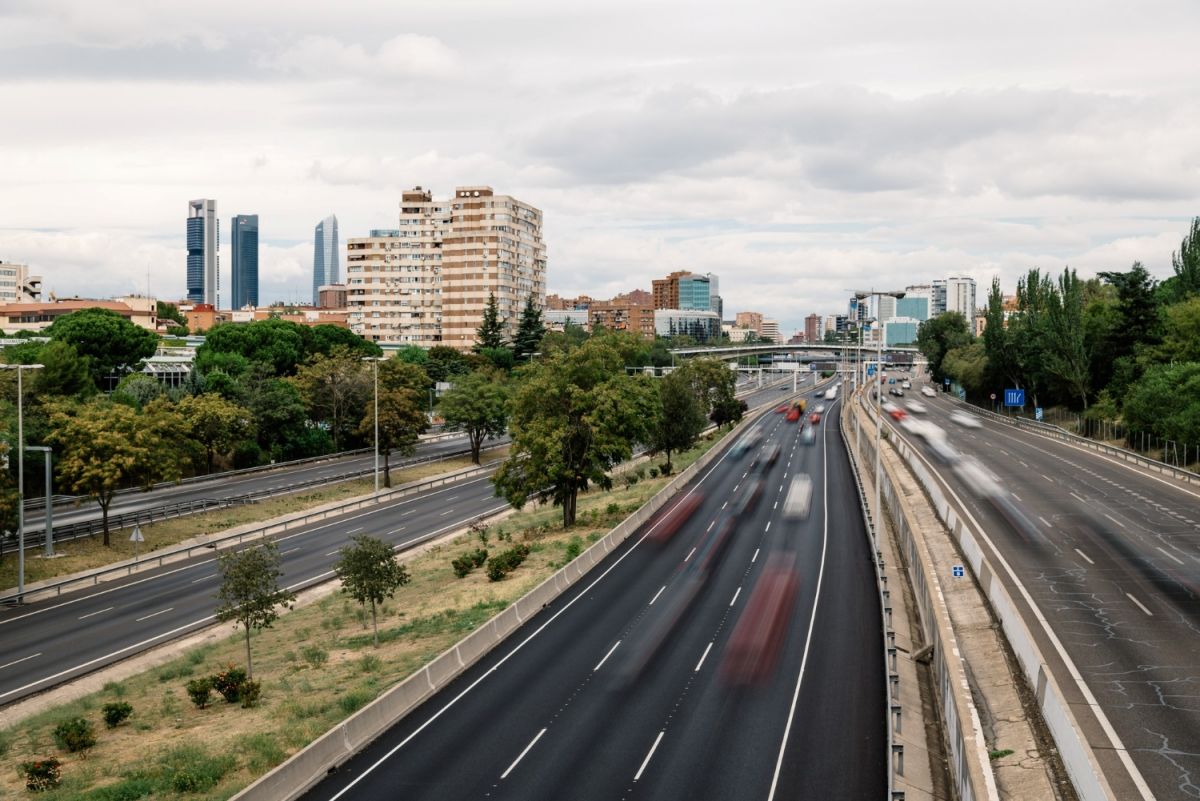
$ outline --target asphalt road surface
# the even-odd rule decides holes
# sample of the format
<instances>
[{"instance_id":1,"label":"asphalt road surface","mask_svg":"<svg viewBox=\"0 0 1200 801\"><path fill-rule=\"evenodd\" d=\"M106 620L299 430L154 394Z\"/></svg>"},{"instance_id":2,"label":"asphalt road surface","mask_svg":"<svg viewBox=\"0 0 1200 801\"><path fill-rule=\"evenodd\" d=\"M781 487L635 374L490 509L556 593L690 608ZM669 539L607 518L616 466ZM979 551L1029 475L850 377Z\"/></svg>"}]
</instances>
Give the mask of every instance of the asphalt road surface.
<instances>
[{"instance_id":1,"label":"asphalt road surface","mask_svg":"<svg viewBox=\"0 0 1200 801\"><path fill-rule=\"evenodd\" d=\"M768 412L754 428L764 439L745 453L728 450L658 517L486 657L312 790L307 799L617 799L883 798L887 787L885 688L880 612L865 530L833 408L817 427L813 445L801 443L800 426ZM811 510L805 520L784 517L790 483L799 472L812 478ZM671 536L672 510L698 505ZM767 458L775 444L781 446L777 461Z\"/></svg>"}]
</instances>

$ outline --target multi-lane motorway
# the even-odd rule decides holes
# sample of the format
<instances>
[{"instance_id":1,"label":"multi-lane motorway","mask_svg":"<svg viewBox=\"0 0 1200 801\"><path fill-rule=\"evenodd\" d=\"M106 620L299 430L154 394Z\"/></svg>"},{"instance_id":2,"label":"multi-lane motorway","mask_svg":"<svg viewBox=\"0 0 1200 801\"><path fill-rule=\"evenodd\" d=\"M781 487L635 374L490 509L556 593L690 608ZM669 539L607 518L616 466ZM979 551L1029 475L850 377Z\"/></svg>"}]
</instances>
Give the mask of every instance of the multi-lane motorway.
<instances>
[{"instance_id":1,"label":"multi-lane motorway","mask_svg":"<svg viewBox=\"0 0 1200 801\"><path fill-rule=\"evenodd\" d=\"M936 470L969 523L989 537L993 564L1007 563L1011 570L999 570L1065 693L1118 799L1200 798L1200 589L1200 493L1168 479L1150 475L1104 456L972 415L982 425L967 428L949 419L953 412L970 408L941 395L932 400L909 392L930 409L924 417L948 431L950 443L994 475L1003 493L998 503L988 499L977 476L940 461L931 449L923 448L927 464ZM923 449L922 440L893 425L896 433Z\"/></svg>"},{"instance_id":2,"label":"multi-lane motorway","mask_svg":"<svg viewBox=\"0 0 1200 801\"><path fill-rule=\"evenodd\" d=\"M310 792L308 799L456 798L571 799L605 798L707 799L802 798L877 799L886 795L886 730L880 613L865 531L834 407L816 427L816 442L803 445L799 425L767 413L745 437L763 439L745 452L736 445L717 460L664 512L490 654ZM785 517L789 490L796 474L808 474L812 483L811 508L805 518ZM690 512L671 536L682 510Z\"/></svg>"}]
</instances>

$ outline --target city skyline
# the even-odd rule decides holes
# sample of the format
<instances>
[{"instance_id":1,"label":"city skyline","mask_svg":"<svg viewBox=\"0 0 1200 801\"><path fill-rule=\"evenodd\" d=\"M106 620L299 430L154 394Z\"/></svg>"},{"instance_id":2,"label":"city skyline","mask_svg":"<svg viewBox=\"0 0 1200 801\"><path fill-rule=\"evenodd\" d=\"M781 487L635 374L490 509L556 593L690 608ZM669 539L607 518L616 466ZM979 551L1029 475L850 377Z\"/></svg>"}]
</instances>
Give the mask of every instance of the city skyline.
<instances>
[{"instance_id":1,"label":"city skyline","mask_svg":"<svg viewBox=\"0 0 1200 801\"><path fill-rule=\"evenodd\" d=\"M271 223L260 244L260 300L303 301L309 294L313 221L336 210L343 239L390 227L404 187L489 184L528 200L544 211L551 292L608 297L676 270L722 275L726 312L758 307L793 332L813 309L835 310L848 287L900 285L914 276L970 275L983 287L997 274L1007 286L1031 266L1058 272L1068 263L1085 277L1139 260L1159 279L1170 274L1170 256L1200 205L1194 174L1200 159L1200 80L1189 66L1190 41L1200 10L1187 2L1157 2L1138 13L1110 2L1085 15L1073 8L1024 2L973 12L944 1L907 9L859 1L821 9L700 5L683 20L671 4L637 4L638 31L630 33L613 9L564 11L541 1L455 13L443 7L369 9L352 2L334 14L319 4L245 6L225 2L183 9L130 1L116 18L78 0L54 0L7 9L0 18L0 94L24 119L0 141L8 190L0 199L0 259L29 264L51 291L107 295L146 290L166 298L183 297L186 254L176 211L187 198L216 197L226 210L253 209ZM193 108L206 100L228 112L195 127ZM92 121L87 127L67 124L67 109ZM480 82L478 63L503 64ZM219 284L229 287L229 264L222 264ZM512 26L503 44L493 34Z\"/></svg>"}]
</instances>

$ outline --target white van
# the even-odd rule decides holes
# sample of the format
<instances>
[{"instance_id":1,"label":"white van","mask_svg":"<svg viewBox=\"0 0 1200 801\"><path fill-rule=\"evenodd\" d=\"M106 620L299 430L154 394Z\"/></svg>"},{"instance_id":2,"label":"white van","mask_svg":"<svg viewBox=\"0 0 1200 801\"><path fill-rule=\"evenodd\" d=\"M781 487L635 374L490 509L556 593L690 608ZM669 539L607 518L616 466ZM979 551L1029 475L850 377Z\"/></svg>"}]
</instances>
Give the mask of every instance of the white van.
<instances>
[{"instance_id":1,"label":"white van","mask_svg":"<svg viewBox=\"0 0 1200 801\"><path fill-rule=\"evenodd\" d=\"M806 519L811 508L812 488L812 482L809 476L805 474L797 474L793 478L785 500L783 514L786 519Z\"/></svg>"}]
</instances>

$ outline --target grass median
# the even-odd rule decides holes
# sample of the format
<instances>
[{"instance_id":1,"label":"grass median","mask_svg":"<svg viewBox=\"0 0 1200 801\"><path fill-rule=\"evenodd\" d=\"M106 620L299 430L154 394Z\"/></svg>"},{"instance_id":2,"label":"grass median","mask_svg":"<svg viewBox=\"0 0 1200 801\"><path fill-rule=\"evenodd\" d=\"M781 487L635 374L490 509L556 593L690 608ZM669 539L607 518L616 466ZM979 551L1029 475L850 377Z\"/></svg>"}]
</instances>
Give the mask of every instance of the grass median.
<instances>
[{"instance_id":1,"label":"grass median","mask_svg":"<svg viewBox=\"0 0 1200 801\"><path fill-rule=\"evenodd\" d=\"M217 533L246 524L265 522L281 516L372 493L374 486L373 476L321 486L244 505L218 509L139 526L145 541L138 546L138 552L143 557L193 538ZM55 546L56 556L51 559L43 558L40 550L26 550L25 581L29 584L102 567L134 557L134 544L129 541L130 529L114 530L110 534L111 546L104 547L101 534L65 541ZM468 455L391 470L392 482L395 486L474 466ZM0 586L12 588L17 586L17 561L15 552L6 552L0 567ZM483 451L480 461L502 458L507 454L508 445Z\"/></svg>"},{"instance_id":2,"label":"grass median","mask_svg":"<svg viewBox=\"0 0 1200 801\"><path fill-rule=\"evenodd\" d=\"M44 800L124 801L140 798L226 799L428 662L566 564L648 500L670 480L666 477L649 478L649 463L635 483L618 477L612 492L594 491L579 496L577 524L564 531L559 508L545 506L517 512L479 533L474 531L430 546L404 560L413 579L379 612L380 647L372 647L369 613L338 592L282 615L273 628L253 636L255 678L263 683L259 705L246 709L217 697L207 708L196 708L185 689L189 680L210 676L244 660L244 635L232 631L218 642L189 650L173 661L17 723L0 733L0 798L27 797L18 767L23 763L50 758L61 760L62 785L36 795ZM467 552L484 547L494 555L517 544L529 545L528 558L502 581L490 581L482 567L457 579L450 561ZM62 720L85 717L94 726L98 743L85 755L66 753L55 746L54 729ZM105 703L130 703L133 715L115 728L106 729L100 713ZM714 436L672 460L680 471L720 440Z\"/></svg>"}]
</instances>

